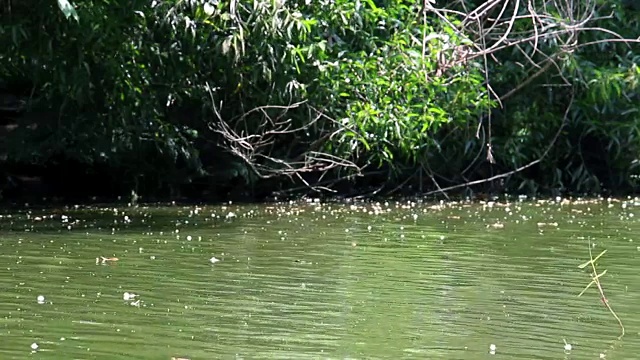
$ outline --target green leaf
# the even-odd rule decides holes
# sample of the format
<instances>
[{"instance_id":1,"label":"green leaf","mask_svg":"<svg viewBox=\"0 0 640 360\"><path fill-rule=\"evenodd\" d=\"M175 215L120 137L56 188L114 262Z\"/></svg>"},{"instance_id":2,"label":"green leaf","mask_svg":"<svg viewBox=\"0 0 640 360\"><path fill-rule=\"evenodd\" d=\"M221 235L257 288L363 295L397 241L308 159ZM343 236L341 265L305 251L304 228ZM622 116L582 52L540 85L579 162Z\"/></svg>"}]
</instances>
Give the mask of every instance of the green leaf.
<instances>
[{"instance_id":1,"label":"green leaf","mask_svg":"<svg viewBox=\"0 0 640 360\"><path fill-rule=\"evenodd\" d=\"M72 17L77 21L79 21L79 17L76 11L71 3L67 0L57 0L59 8L63 13L68 20L71 16Z\"/></svg>"},{"instance_id":2,"label":"green leaf","mask_svg":"<svg viewBox=\"0 0 640 360\"><path fill-rule=\"evenodd\" d=\"M205 2L203 6L203 9L204 11L207 16L211 16L213 15L215 11L215 7L211 4L209 2Z\"/></svg>"},{"instance_id":3,"label":"green leaf","mask_svg":"<svg viewBox=\"0 0 640 360\"><path fill-rule=\"evenodd\" d=\"M370 6L373 11L377 11L379 10L378 8L372 0L365 0L366 3Z\"/></svg>"}]
</instances>

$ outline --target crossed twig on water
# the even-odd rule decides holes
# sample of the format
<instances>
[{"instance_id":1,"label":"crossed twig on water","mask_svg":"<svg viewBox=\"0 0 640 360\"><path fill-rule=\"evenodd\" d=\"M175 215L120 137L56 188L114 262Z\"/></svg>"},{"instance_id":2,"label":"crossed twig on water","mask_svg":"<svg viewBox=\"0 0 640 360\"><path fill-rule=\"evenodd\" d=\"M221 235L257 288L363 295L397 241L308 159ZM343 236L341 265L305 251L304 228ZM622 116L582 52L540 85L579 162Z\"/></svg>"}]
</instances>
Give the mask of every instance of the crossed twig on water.
<instances>
[{"instance_id":1,"label":"crossed twig on water","mask_svg":"<svg viewBox=\"0 0 640 360\"><path fill-rule=\"evenodd\" d=\"M589 250L590 260L578 266L581 269L583 269L590 265L591 267L591 275L592 280L582 291L578 296L583 295L591 286L595 284L600 294L602 301L604 305L614 317L618 321L621 331L621 335L617 338L620 339L625 335L625 329L623 325L621 320L612 308L609 303L604 293L600 280L601 277L606 274L607 270L606 269L599 274L598 274L596 269L595 262L607 252L606 248L599 255L594 258L592 255L591 244L589 244Z\"/></svg>"}]
</instances>

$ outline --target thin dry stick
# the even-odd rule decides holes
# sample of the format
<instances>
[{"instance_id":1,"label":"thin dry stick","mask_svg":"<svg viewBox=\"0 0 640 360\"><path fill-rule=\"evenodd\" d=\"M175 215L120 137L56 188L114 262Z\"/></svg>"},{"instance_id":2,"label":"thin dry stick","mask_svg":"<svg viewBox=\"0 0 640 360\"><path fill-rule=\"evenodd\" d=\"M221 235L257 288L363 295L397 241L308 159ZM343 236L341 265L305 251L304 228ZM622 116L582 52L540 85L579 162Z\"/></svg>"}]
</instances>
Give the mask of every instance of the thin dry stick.
<instances>
[{"instance_id":1,"label":"thin dry stick","mask_svg":"<svg viewBox=\"0 0 640 360\"><path fill-rule=\"evenodd\" d=\"M575 94L572 92L570 101L565 112L563 121L551 142L539 158L527 164L508 172L497 175L487 178L463 183L427 192L422 195L426 196L438 193L443 193L447 191L469 186L476 185L496 180L507 177L522 171L542 161L553 147L560 135L563 128L567 121L571 107L573 103Z\"/></svg>"},{"instance_id":2,"label":"thin dry stick","mask_svg":"<svg viewBox=\"0 0 640 360\"><path fill-rule=\"evenodd\" d=\"M322 191L335 192L323 186L311 184L301 175L311 173L325 174L333 168L353 169L356 175L361 172L361 168L351 161L331 154L318 151L319 146L316 142L331 138L332 133L325 134L311 144L307 151L293 159L276 157L272 155L272 149L279 136L301 133L316 125L319 120L327 116L310 106L317 115L307 123L295 128L290 119L284 119L288 111L306 105L306 100L286 105L270 105L256 107L228 121L222 118L220 111L222 103L216 104L212 89L207 82L207 88L211 101L211 108L215 116L215 120L210 122L209 129L221 135L227 146L227 151L241 160L250 172L260 179L265 179L284 176L297 179L308 188L314 191ZM257 130L251 134L246 128L246 119L251 114L262 117L262 121ZM266 110L281 110L278 116L272 118Z\"/></svg>"},{"instance_id":3,"label":"thin dry stick","mask_svg":"<svg viewBox=\"0 0 640 360\"><path fill-rule=\"evenodd\" d=\"M591 244L589 241L589 250L590 260L578 266L582 269L590 265L592 271L590 275L592 280L582 291L578 296L583 295L592 285L596 285L601 297L601 301L617 321L621 329L621 333L617 340L622 338L625 334L625 329L621 320L612 308L604 293L603 289L600 282L601 277L606 274L607 270L605 269L602 273L598 274L595 266L595 262L608 251L606 249L601 252L597 257L593 258L591 248Z\"/></svg>"}]
</instances>

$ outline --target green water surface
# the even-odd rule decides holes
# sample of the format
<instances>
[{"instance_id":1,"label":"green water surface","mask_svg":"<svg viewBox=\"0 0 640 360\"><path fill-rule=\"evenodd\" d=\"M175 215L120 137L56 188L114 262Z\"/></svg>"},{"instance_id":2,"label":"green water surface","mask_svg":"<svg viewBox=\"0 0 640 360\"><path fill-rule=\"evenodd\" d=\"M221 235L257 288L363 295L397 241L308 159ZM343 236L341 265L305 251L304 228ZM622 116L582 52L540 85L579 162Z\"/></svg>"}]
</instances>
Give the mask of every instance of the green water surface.
<instances>
[{"instance_id":1,"label":"green water surface","mask_svg":"<svg viewBox=\"0 0 640 360\"><path fill-rule=\"evenodd\" d=\"M305 202L257 205L73 208L3 212L0 222L0 359L227 359L600 359L640 359L640 264L637 260L640 249L639 200L599 200L567 202L547 201L424 204L408 201L357 203L327 203ZM589 272L577 267L589 258L589 245L595 256L605 249L609 250L598 262L599 271L608 270L601 280L607 299L626 327L626 335L619 341L620 326L601 301L595 287L577 296L590 281ZM119 261L97 261L99 257L117 257ZM125 301L124 292L138 295ZM489 352L490 344L496 345L495 355ZM573 348L565 351L565 341Z\"/></svg>"}]
</instances>

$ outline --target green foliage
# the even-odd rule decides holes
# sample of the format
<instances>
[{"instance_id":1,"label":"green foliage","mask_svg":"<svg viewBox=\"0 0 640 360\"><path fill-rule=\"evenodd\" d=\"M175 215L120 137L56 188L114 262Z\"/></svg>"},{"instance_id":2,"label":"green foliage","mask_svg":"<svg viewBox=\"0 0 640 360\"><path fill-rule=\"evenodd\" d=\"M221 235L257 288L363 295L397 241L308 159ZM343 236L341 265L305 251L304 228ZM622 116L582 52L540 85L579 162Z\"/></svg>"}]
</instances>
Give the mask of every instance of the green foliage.
<instances>
[{"instance_id":1,"label":"green foliage","mask_svg":"<svg viewBox=\"0 0 640 360\"><path fill-rule=\"evenodd\" d=\"M488 108L480 72L469 63L445 64L443 60L456 60L464 41L442 23L424 23L412 1L399 1L383 8L370 1L326 1L307 5L268 1L165 1L149 6L148 2L111 0L78 2L76 9L66 1L58 1L59 13L46 6L31 14L26 7L14 11L11 24L2 26L2 42L7 50L0 74L10 81L23 81L33 86L33 108L52 109L50 119L40 120L40 136L14 137L24 145L10 155L17 160L47 163L56 153L85 162L105 161L126 171L132 179L142 175L160 178L197 175L208 168L201 168L199 151L226 151L233 146L208 129L224 120L231 129L244 128L246 135L265 133L265 117L285 116L282 111L250 112L252 108L271 105L285 105L304 100L327 115L314 127L307 128L305 134L282 135L273 141L270 156L280 159L292 158L325 134L334 134L317 148L362 164L393 165L395 161L424 161L425 148L434 145L432 138L442 124L463 124ZM313 120L306 111L290 108L291 128L304 128ZM301 151L289 148L293 140L303 142Z\"/></svg>"},{"instance_id":2,"label":"green foliage","mask_svg":"<svg viewBox=\"0 0 640 360\"><path fill-rule=\"evenodd\" d=\"M71 159L87 166L109 165L120 181L160 188L167 183L185 183L206 175L210 181L253 183L272 174L306 173L327 168L325 163L308 160L318 152L371 169L386 168L399 178L426 168L450 184L482 176L487 143L491 143L497 169L514 169L540 157L561 124L565 126L563 135L539 167L539 175L517 174L509 184L514 189L570 189L581 191L627 186L638 172L636 159L640 148L637 45L604 41L611 33L599 31L580 31L578 44L590 43L553 60L557 63L508 99L502 112L494 112L490 124L486 115L498 103L488 96L487 79L499 96L528 80L536 70L521 65L530 61L540 62L563 46L556 38L522 43L521 51L511 47L493 54L485 75L481 58L467 58L474 45L460 29L461 19L424 14L421 1L397 0L392 2L333 0L287 2L266 0L184 0L156 1L90 0L84 1L52 0L34 7L33 1L15 2L0 27L0 77L11 91L28 99L29 111L22 126L6 139L9 160L43 165ZM638 36L638 15L614 1L596 8L602 14L614 13L614 17L597 20L594 24L629 37ZM530 19L520 18L513 25L514 33L530 29ZM574 100L567 124L562 121L570 97L567 84L571 84ZM549 20L562 25L562 10L549 8Z\"/></svg>"},{"instance_id":3,"label":"green foliage","mask_svg":"<svg viewBox=\"0 0 640 360\"><path fill-rule=\"evenodd\" d=\"M591 21L587 25L591 30L577 31L576 48L553 59L555 63L504 103L506 109L494 117L492 142L498 166L508 169L515 169L539 158L550 144L560 126L564 126L563 132L546 157L539 165L535 174L528 172L515 175L510 183L511 190L530 191L573 191L583 193L608 191L627 191L634 188L634 176L638 174L637 160L640 153L640 98L638 94L640 44L619 41L614 42L609 39L636 39L640 29L637 13L623 7L620 1L597 4ZM535 43L523 43L520 50L511 48L495 53L497 63L490 62L491 85L502 96L528 79L540 69L527 66L532 61L543 64L550 54L558 53L562 44L571 38L561 39L550 37ZM562 15L567 9L547 8L559 24L572 21ZM515 22L514 29L526 28L528 19ZM566 106L570 106L567 120L563 121ZM528 9L522 9L522 15L528 15ZM575 100L571 102L572 92Z\"/></svg>"},{"instance_id":4,"label":"green foliage","mask_svg":"<svg viewBox=\"0 0 640 360\"><path fill-rule=\"evenodd\" d=\"M331 17L325 20L331 29L342 29L329 34L334 43L328 52L329 58L316 64L321 70L314 91L325 95L331 111L339 120L345 131L335 138L334 151L340 154L355 154L378 166L426 162L427 149L438 146L434 136L443 125L453 123L457 127L475 119L490 107L483 84L484 79L478 68L460 58L460 52L465 50L465 43L443 22L424 22L418 11L418 5L410 1L397 1L394 7L383 8L374 6L373 2L336 1L328 4Z\"/></svg>"}]
</instances>

